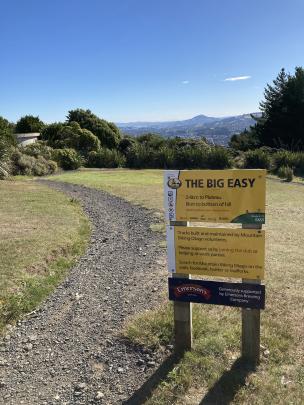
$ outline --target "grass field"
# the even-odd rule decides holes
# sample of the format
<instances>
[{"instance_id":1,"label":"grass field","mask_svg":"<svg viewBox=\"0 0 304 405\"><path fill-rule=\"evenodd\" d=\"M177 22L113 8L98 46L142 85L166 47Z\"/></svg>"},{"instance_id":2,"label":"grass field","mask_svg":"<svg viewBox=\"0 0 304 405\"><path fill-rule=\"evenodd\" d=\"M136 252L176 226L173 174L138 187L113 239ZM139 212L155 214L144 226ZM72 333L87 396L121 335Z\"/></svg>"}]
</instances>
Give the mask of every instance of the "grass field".
<instances>
[{"instance_id":1,"label":"grass field","mask_svg":"<svg viewBox=\"0 0 304 405\"><path fill-rule=\"evenodd\" d=\"M110 170L95 170L86 169L75 172L66 172L62 174L49 177L50 180L58 180L82 185L107 191L113 194L124 198L134 204L139 204L159 212L162 208L162 187L163 181L160 170L125 170L120 169Z\"/></svg>"},{"instance_id":2,"label":"grass field","mask_svg":"<svg viewBox=\"0 0 304 405\"><path fill-rule=\"evenodd\" d=\"M240 310L224 307L194 305L194 327L195 349L186 355L154 392L149 404L237 404L304 404L304 367L303 363L304 349L304 300L302 290L303 286L304 228L304 186L269 180L267 184L266 267L266 309L262 314L261 342L262 346L262 360L257 372L246 375L234 365L239 355L240 343ZM120 170L86 171L72 172L52 177L53 180L61 180L106 190L159 212L163 211L162 190L162 172L155 170L140 171ZM169 304L153 312L141 315L132 321L126 328L126 334L134 342L148 346L155 346L169 343L172 339L172 311Z\"/></svg>"},{"instance_id":3,"label":"grass field","mask_svg":"<svg viewBox=\"0 0 304 405\"><path fill-rule=\"evenodd\" d=\"M84 251L90 230L88 222L79 205L60 193L30 181L0 181L0 324L0 332L7 323L15 321L24 313L31 311L42 301L64 276L76 257Z\"/></svg>"}]
</instances>

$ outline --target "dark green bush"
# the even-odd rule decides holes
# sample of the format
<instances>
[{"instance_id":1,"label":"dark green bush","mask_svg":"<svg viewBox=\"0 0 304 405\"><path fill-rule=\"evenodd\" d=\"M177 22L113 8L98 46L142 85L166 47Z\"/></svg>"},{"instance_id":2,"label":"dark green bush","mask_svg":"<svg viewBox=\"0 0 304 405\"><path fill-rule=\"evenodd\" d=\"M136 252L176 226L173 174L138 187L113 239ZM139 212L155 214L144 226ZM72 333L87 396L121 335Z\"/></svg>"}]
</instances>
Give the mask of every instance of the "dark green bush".
<instances>
[{"instance_id":1,"label":"dark green bush","mask_svg":"<svg viewBox=\"0 0 304 405\"><path fill-rule=\"evenodd\" d=\"M158 149L164 146L166 142L166 139L162 136L158 134L150 133L146 133L141 135L136 138L137 142L145 146L146 147L154 149Z\"/></svg>"},{"instance_id":2,"label":"dark green bush","mask_svg":"<svg viewBox=\"0 0 304 405\"><path fill-rule=\"evenodd\" d=\"M249 132L245 130L243 133L235 135L232 136L229 142L229 147L235 150L240 151L245 151L252 150L256 149L259 145L259 142L253 131Z\"/></svg>"},{"instance_id":3,"label":"dark green bush","mask_svg":"<svg viewBox=\"0 0 304 405\"><path fill-rule=\"evenodd\" d=\"M231 157L228 150L222 147L214 147L209 150L207 157L207 168L210 169L223 169L230 168L232 165Z\"/></svg>"},{"instance_id":4,"label":"dark green bush","mask_svg":"<svg viewBox=\"0 0 304 405\"><path fill-rule=\"evenodd\" d=\"M291 182L293 179L293 172L292 168L291 168L287 166L283 166L279 168L277 173L279 178L284 179L288 182Z\"/></svg>"},{"instance_id":5,"label":"dark green bush","mask_svg":"<svg viewBox=\"0 0 304 405\"><path fill-rule=\"evenodd\" d=\"M25 116L20 118L18 122L16 124L16 133L30 133L41 132L45 125L39 118L38 116L27 115Z\"/></svg>"},{"instance_id":6,"label":"dark green bush","mask_svg":"<svg viewBox=\"0 0 304 405\"><path fill-rule=\"evenodd\" d=\"M256 149L256 150L247 151L245 154L244 165L245 168L254 169L268 169L270 168L270 164L271 162L269 154L265 151L260 149Z\"/></svg>"},{"instance_id":7,"label":"dark green bush","mask_svg":"<svg viewBox=\"0 0 304 405\"><path fill-rule=\"evenodd\" d=\"M86 129L82 129L77 122L71 122L67 124L57 123L52 124L45 128L42 132L42 139L46 141L49 146L56 148L71 148L77 150L82 156L86 157L89 152L93 151L97 151L100 147L100 140L90 131Z\"/></svg>"},{"instance_id":8,"label":"dark green bush","mask_svg":"<svg viewBox=\"0 0 304 405\"><path fill-rule=\"evenodd\" d=\"M192 146L188 144L174 148L166 146L157 149L146 147L142 144L137 144L129 148L126 154L126 166L132 168L147 168L184 169L222 169L231 167L231 161L229 152L227 149L219 147L211 147L205 144L200 144L200 146Z\"/></svg>"},{"instance_id":9,"label":"dark green bush","mask_svg":"<svg viewBox=\"0 0 304 405\"><path fill-rule=\"evenodd\" d=\"M80 130L78 135L76 139L75 138L74 148L84 155L88 154L92 151L97 151L100 149L101 145L100 140L90 131L85 129L81 129L83 130Z\"/></svg>"},{"instance_id":10,"label":"dark green bush","mask_svg":"<svg viewBox=\"0 0 304 405\"><path fill-rule=\"evenodd\" d=\"M124 154L127 153L128 149L129 149L136 144L136 140L134 137L130 136L126 136L122 138L118 145L118 149L120 152Z\"/></svg>"},{"instance_id":11,"label":"dark green bush","mask_svg":"<svg viewBox=\"0 0 304 405\"><path fill-rule=\"evenodd\" d=\"M156 151L155 151L140 144L137 143L127 150L126 157L126 166L130 168L138 169L143 168L143 169L148 168L153 168L155 165L155 159Z\"/></svg>"},{"instance_id":12,"label":"dark green bush","mask_svg":"<svg viewBox=\"0 0 304 405\"><path fill-rule=\"evenodd\" d=\"M77 153L77 151L71 148L66 148L64 149L58 149L54 150L54 159L62 169L67 170L75 170L81 167L83 161L81 156Z\"/></svg>"},{"instance_id":13,"label":"dark green bush","mask_svg":"<svg viewBox=\"0 0 304 405\"><path fill-rule=\"evenodd\" d=\"M174 168L174 151L173 149L166 146L162 146L157 152L156 159L156 164L157 168L161 168L166 169Z\"/></svg>"},{"instance_id":14,"label":"dark green bush","mask_svg":"<svg viewBox=\"0 0 304 405\"><path fill-rule=\"evenodd\" d=\"M174 168L179 169L189 169L208 168L208 156L209 152L208 149L203 148L199 148L193 147L186 145L175 150L174 155Z\"/></svg>"},{"instance_id":15,"label":"dark green bush","mask_svg":"<svg viewBox=\"0 0 304 405\"><path fill-rule=\"evenodd\" d=\"M120 152L116 150L111 150L106 148L102 148L98 151L93 151L88 154L87 165L87 166L91 167L102 168L110 168L123 167L125 163L125 158Z\"/></svg>"},{"instance_id":16,"label":"dark green bush","mask_svg":"<svg viewBox=\"0 0 304 405\"><path fill-rule=\"evenodd\" d=\"M41 133L41 138L42 140L47 142L48 145L52 147L56 147L56 141L57 141L59 137L58 136L59 131L64 127L64 124L59 122L58 123L54 123L50 124L43 128L42 132Z\"/></svg>"},{"instance_id":17,"label":"dark green bush","mask_svg":"<svg viewBox=\"0 0 304 405\"><path fill-rule=\"evenodd\" d=\"M68 123L75 122L79 124L81 128L86 129L92 132L101 142L101 146L107 148L112 149L116 149L121 139L121 135L119 129L115 124L102 119L95 115L89 110L77 109L69 111L67 118Z\"/></svg>"}]
</instances>

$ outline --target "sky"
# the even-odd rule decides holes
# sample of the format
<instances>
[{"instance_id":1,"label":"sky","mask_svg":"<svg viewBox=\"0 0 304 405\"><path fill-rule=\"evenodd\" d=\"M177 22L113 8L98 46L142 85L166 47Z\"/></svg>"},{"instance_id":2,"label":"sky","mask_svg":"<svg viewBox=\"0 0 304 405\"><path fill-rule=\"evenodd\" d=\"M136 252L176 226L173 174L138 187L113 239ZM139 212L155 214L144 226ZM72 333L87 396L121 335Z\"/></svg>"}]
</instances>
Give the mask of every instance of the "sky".
<instances>
[{"instance_id":1,"label":"sky","mask_svg":"<svg viewBox=\"0 0 304 405\"><path fill-rule=\"evenodd\" d=\"M258 111L266 84L273 81L282 67L293 74L295 66L304 66L304 0L296 0L175 0L0 0L0 115L14 122L25 114L38 115L45 122L64 121L69 109L87 108L103 118L115 122L173 120L190 118L201 113L210 116L228 116Z\"/></svg>"}]
</instances>

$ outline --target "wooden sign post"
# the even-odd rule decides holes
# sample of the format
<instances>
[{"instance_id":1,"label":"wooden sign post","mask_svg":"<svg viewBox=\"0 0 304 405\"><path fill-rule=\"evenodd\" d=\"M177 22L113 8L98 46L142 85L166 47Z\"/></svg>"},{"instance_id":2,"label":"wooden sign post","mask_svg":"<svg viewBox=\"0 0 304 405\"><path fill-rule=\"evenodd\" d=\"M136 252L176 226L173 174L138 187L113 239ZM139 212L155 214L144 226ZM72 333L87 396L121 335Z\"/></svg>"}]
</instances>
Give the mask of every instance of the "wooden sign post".
<instances>
[{"instance_id":1,"label":"wooden sign post","mask_svg":"<svg viewBox=\"0 0 304 405\"><path fill-rule=\"evenodd\" d=\"M184 352L192 349L192 345L193 341L192 336L192 302L183 302L175 301L173 305L174 305L174 324L175 344L174 349L176 356L183 356ZM170 226L187 226L187 221L170 221ZM178 274L176 273L172 275L175 278L183 278L190 279L191 276L187 274Z\"/></svg>"},{"instance_id":2,"label":"wooden sign post","mask_svg":"<svg viewBox=\"0 0 304 405\"><path fill-rule=\"evenodd\" d=\"M192 302L241 307L242 311L242 357L249 368L255 368L260 359L260 309L264 309L265 301L265 287L260 284L264 276L265 244L265 233L262 229L265 219L265 170L207 170L179 171L166 171L164 181L166 218L170 224L167 229L168 269L171 276L169 280L169 299L174 301L175 352L179 356L192 348ZM242 229L199 227L190 227L187 222L232 223L242 224ZM191 274L242 279L243 283L229 283L213 281L195 280L191 279Z\"/></svg>"},{"instance_id":3,"label":"wooden sign post","mask_svg":"<svg viewBox=\"0 0 304 405\"><path fill-rule=\"evenodd\" d=\"M241 350L242 358L247 366L251 369L255 370L257 365L260 363L260 309L256 309L242 308L242 341ZM242 227L244 229L261 229L263 225L251 224L243 224ZM243 279L242 281L248 283L256 284L260 284L261 282L257 280L247 280Z\"/></svg>"}]
</instances>

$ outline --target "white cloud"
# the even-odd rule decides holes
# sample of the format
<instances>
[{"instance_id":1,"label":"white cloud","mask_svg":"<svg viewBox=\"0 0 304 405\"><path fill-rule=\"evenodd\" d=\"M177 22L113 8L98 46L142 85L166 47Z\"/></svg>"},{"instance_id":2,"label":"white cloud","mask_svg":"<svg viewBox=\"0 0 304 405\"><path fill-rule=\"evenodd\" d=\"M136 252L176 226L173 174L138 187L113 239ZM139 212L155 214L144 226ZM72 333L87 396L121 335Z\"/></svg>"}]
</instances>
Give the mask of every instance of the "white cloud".
<instances>
[{"instance_id":1,"label":"white cloud","mask_svg":"<svg viewBox=\"0 0 304 405\"><path fill-rule=\"evenodd\" d=\"M181 82L182 84L186 85L190 83L189 80L185 80Z\"/></svg>"},{"instance_id":2,"label":"white cloud","mask_svg":"<svg viewBox=\"0 0 304 405\"><path fill-rule=\"evenodd\" d=\"M251 76L250 76L246 75L248 76L244 76L230 77L223 80L225 81L233 81L246 80L251 78Z\"/></svg>"}]
</instances>

